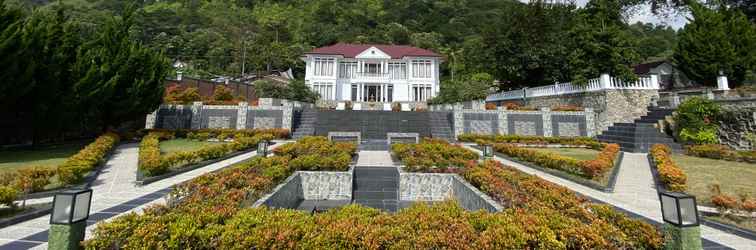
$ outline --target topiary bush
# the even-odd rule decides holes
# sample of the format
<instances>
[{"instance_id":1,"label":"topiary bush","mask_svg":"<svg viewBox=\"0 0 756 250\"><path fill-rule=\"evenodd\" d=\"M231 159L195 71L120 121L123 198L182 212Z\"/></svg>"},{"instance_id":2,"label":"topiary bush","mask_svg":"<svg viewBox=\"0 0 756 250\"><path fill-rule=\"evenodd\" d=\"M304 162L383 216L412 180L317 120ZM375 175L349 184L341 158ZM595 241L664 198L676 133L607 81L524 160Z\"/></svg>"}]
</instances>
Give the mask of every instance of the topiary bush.
<instances>
[{"instance_id":1,"label":"topiary bush","mask_svg":"<svg viewBox=\"0 0 756 250\"><path fill-rule=\"evenodd\" d=\"M56 170L58 176L63 183L71 185L81 183L85 174L91 171L104 160L105 156L116 146L120 138L117 134L108 132L101 136L74 155L70 157L61 165Z\"/></svg>"},{"instance_id":2,"label":"topiary bush","mask_svg":"<svg viewBox=\"0 0 756 250\"><path fill-rule=\"evenodd\" d=\"M405 166L405 170L411 172L440 172L455 171L465 166L468 161L474 161L480 158L477 154L459 145L453 145L443 140L424 138L421 143L415 144L393 144L391 147L392 153L398 157L402 161Z\"/></svg>"},{"instance_id":3,"label":"topiary bush","mask_svg":"<svg viewBox=\"0 0 756 250\"><path fill-rule=\"evenodd\" d=\"M677 110L674 116L677 137L684 142L698 144L714 144L719 143L717 132L718 126L716 120L720 112L720 108L718 104L710 100L699 97L693 97L686 100L678 106Z\"/></svg>"},{"instance_id":4,"label":"topiary bush","mask_svg":"<svg viewBox=\"0 0 756 250\"><path fill-rule=\"evenodd\" d=\"M668 146L661 144L654 144L649 151L649 153L652 157L652 159L655 164L661 181L666 187L668 189L672 191L683 192L687 189L687 177L683 170L676 165L672 160L671 155L671 150Z\"/></svg>"},{"instance_id":5,"label":"topiary bush","mask_svg":"<svg viewBox=\"0 0 756 250\"><path fill-rule=\"evenodd\" d=\"M0 204L2 204L6 206L11 208L15 208L16 206L15 201L17 198L19 193L17 188L12 187L8 186L0 186Z\"/></svg>"}]
</instances>

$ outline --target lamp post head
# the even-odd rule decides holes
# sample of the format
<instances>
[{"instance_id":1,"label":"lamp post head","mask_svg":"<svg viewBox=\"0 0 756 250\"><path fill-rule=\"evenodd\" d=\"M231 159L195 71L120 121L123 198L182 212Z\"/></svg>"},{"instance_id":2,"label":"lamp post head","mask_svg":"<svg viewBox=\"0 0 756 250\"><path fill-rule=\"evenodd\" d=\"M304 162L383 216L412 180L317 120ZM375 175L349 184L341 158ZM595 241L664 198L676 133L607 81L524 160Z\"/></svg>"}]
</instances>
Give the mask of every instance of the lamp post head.
<instances>
[{"instance_id":1,"label":"lamp post head","mask_svg":"<svg viewBox=\"0 0 756 250\"><path fill-rule=\"evenodd\" d=\"M699 220L696 200L694 196L688 194L676 192L660 192L659 195L661 204L663 220L666 222L678 227L690 227L699 225Z\"/></svg>"},{"instance_id":2,"label":"lamp post head","mask_svg":"<svg viewBox=\"0 0 756 250\"><path fill-rule=\"evenodd\" d=\"M53 202L53 210L51 215L50 224L71 224L87 220L88 219L91 205L92 189L77 189L73 190L68 190L55 194Z\"/></svg>"}]
</instances>

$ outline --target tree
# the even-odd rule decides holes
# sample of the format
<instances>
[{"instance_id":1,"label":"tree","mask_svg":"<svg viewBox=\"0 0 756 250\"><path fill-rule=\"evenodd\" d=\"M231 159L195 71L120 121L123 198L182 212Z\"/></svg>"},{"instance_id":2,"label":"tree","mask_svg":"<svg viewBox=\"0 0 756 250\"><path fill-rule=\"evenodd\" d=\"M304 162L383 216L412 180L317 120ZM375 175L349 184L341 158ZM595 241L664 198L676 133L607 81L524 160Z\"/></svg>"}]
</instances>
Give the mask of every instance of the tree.
<instances>
[{"instance_id":1,"label":"tree","mask_svg":"<svg viewBox=\"0 0 756 250\"><path fill-rule=\"evenodd\" d=\"M621 6L619 2L611 0L591 0L581 12L578 24L569 33L575 44L569 56L569 65L573 81L577 83L584 83L589 79L597 77L604 72L626 81L633 80L637 78L630 66L639 61L639 56L635 49L634 41L624 29L625 25L622 20Z\"/></svg>"},{"instance_id":2,"label":"tree","mask_svg":"<svg viewBox=\"0 0 756 250\"><path fill-rule=\"evenodd\" d=\"M259 80L254 82L255 95L259 98L271 98L284 99L288 98L288 90L285 85L278 83L273 82L266 80Z\"/></svg>"},{"instance_id":3,"label":"tree","mask_svg":"<svg viewBox=\"0 0 756 250\"><path fill-rule=\"evenodd\" d=\"M477 73L462 78L462 80L449 80L442 82L441 89L438 95L431 100L430 103L440 104L441 103L451 103L475 100L485 99L492 89L495 89L493 77L487 73Z\"/></svg>"},{"instance_id":4,"label":"tree","mask_svg":"<svg viewBox=\"0 0 756 250\"><path fill-rule=\"evenodd\" d=\"M288 91L289 95L288 99L298 101L313 103L319 98L319 95L311 90L310 88L306 86L305 82L302 80L292 80L288 85Z\"/></svg>"},{"instance_id":5,"label":"tree","mask_svg":"<svg viewBox=\"0 0 756 250\"><path fill-rule=\"evenodd\" d=\"M716 78L720 71L732 79L734 85L740 84L744 79L748 70L753 70L756 65L756 29L753 24L749 23L743 14L736 10L729 10L722 8L718 10L713 10L701 5L691 5L692 17L689 24L680 32L678 45L675 50L674 60L682 71L691 79L705 85L716 86Z\"/></svg>"},{"instance_id":6,"label":"tree","mask_svg":"<svg viewBox=\"0 0 756 250\"><path fill-rule=\"evenodd\" d=\"M132 6L120 17L114 17L107 21L97 36L83 46L83 51L74 69L82 77L76 84L75 92L81 101L80 110L87 110L95 117L95 121L100 121L104 128L117 125L125 121L130 121L152 111L158 107L162 101L164 90L164 81L170 69L170 64L161 53L156 52L131 39L128 31L134 26L135 11Z\"/></svg>"}]
</instances>

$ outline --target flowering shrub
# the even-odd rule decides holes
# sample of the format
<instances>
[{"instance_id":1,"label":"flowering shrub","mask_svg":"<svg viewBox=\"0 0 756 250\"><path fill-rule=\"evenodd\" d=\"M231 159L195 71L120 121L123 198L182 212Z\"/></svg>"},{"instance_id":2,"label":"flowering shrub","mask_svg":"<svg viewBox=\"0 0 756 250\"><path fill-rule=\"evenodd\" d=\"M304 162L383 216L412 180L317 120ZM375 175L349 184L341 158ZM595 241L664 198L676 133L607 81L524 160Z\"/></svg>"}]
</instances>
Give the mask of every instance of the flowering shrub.
<instances>
[{"instance_id":1,"label":"flowering shrub","mask_svg":"<svg viewBox=\"0 0 756 250\"><path fill-rule=\"evenodd\" d=\"M288 129L278 128L272 128L268 129L210 129L188 130L175 130L175 133L181 137L185 137L189 139L202 141L210 139L218 139L222 141L227 139L231 139L239 137L251 137L260 134L269 134L278 139L285 139L289 138L290 133Z\"/></svg>"},{"instance_id":2,"label":"flowering shrub","mask_svg":"<svg viewBox=\"0 0 756 250\"><path fill-rule=\"evenodd\" d=\"M164 103L171 104L183 104L181 105L191 104L194 102L201 101L201 96L197 88L191 87L186 88L182 88L178 85L175 84L170 86L166 87L164 99Z\"/></svg>"},{"instance_id":3,"label":"flowering shrub","mask_svg":"<svg viewBox=\"0 0 756 250\"><path fill-rule=\"evenodd\" d=\"M18 189L13 187L7 186L0 186L0 204L2 204L6 206L11 208L15 207L15 203L13 202L17 199L18 193Z\"/></svg>"},{"instance_id":4,"label":"flowering shrub","mask_svg":"<svg viewBox=\"0 0 756 250\"><path fill-rule=\"evenodd\" d=\"M458 136L458 140L464 142L477 142L481 140L492 143L510 143L533 144L538 144L542 145L551 144L557 144L581 146L586 146L593 149L600 149L604 146L595 139L588 137L555 137L533 136L511 135L497 135L475 134L462 134Z\"/></svg>"},{"instance_id":5,"label":"flowering shrub","mask_svg":"<svg viewBox=\"0 0 756 250\"><path fill-rule=\"evenodd\" d=\"M542 167L564 171L571 174L584 177L590 179L596 179L602 177L606 172L614 167L614 162L619 152L619 146L616 144L607 144L600 152L596 159L582 161L569 157L562 156L555 153L544 152L517 146L512 144L498 143L493 145L495 151L522 160L536 164Z\"/></svg>"},{"instance_id":6,"label":"flowering shrub","mask_svg":"<svg viewBox=\"0 0 756 250\"><path fill-rule=\"evenodd\" d=\"M489 102L485 104L485 109L488 110L497 110L497 105L494 103Z\"/></svg>"},{"instance_id":7,"label":"flowering shrub","mask_svg":"<svg viewBox=\"0 0 756 250\"><path fill-rule=\"evenodd\" d=\"M101 136L74 155L68 158L62 165L58 166L56 172L61 181L66 184L76 184L82 181L85 174L91 171L99 164L103 161L108 152L110 152L120 139L119 136L113 133L106 133Z\"/></svg>"},{"instance_id":8,"label":"flowering shrub","mask_svg":"<svg viewBox=\"0 0 756 250\"><path fill-rule=\"evenodd\" d=\"M405 170L412 172L424 171L445 172L453 168L452 170L462 167L469 161L477 160L480 157L474 152L464 148L459 145L453 145L443 140L425 138L418 144L393 144L391 147L393 153L402 161L405 166Z\"/></svg>"},{"instance_id":9,"label":"flowering shrub","mask_svg":"<svg viewBox=\"0 0 756 250\"><path fill-rule=\"evenodd\" d=\"M325 137L314 136L300 139L297 143L291 143L280 146L272 151L277 156L286 157L291 159L290 164L291 168L306 170L330 170L343 171L348 170L352 157L356 152L356 146L354 143L342 142L331 142Z\"/></svg>"},{"instance_id":10,"label":"flowering shrub","mask_svg":"<svg viewBox=\"0 0 756 250\"><path fill-rule=\"evenodd\" d=\"M756 156L755 151L748 151L740 152L733 150L728 147L724 145L718 144L706 144L702 145L693 145L686 147L686 154L693 156L700 157L726 160L731 161L735 161L756 162Z\"/></svg>"},{"instance_id":11,"label":"flowering shrub","mask_svg":"<svg viewBox=\"0 0 756 250\"><path fill-rule=\"evenodd\" d=\"M668 146L661 144L656 144L651 147L649 152L656 166L660 179L670 191L684 192L687 188L687 177L683 170L676 165L672 160L670 155L672 150Z\"/></svg>"},{"instance_id":12,"label":"flowering shrub","mask_svg":"<svg viewBox=\"0 0 756 250\"><path fill-rule=\"evenodd\" d=\"M262 133L266 130L252 130L234 134L234 141L225 144L209 145L193 151L186 151L176 152L165 155L161 155L160 150L160 140L171 139L179 137L202 138L197 134L208 133L214 133L213 135L217 137L224 137L224 130L208 130L207 132L185 131L178 132L163 130L155 130L146 135L142 140L140 144L139 159L139 168L146 176L154 176L166 173L173 169L177 169L189 165L198 163L206 160L217 159L234 152L249 149L254 147L262 140L268 140L273 139L273 135Z\"/></svg>"},{"instance_id":13,"label":"flowering shrub","mask_svg":"<svg viewBox=\"0 0 756 250\"><path fill-rule=\"evenodd\" d=\"M481 165L470 162L463 175L468 181L510 208L498 213L468 212L452 202L446 202L430 206L418 204L394 214L384 213L379 210L352 205L313 215L291 209L243 208L239 205L248 198L258 199L295 170L289 166L289 156L276 156L267 158L255 158L250 162L199 177L179 186L176 190L195 190L180 204L173 208L159 205L146 209L142 215L131 213L97 225L92 238L84 243L86 249L174 249L190 247L194 249L382 249L530 249L660 249L662 240L658 232L649 224L630 219L606 206L593 205L566 189L489 160Z\"/></svg>"}]
</instances>

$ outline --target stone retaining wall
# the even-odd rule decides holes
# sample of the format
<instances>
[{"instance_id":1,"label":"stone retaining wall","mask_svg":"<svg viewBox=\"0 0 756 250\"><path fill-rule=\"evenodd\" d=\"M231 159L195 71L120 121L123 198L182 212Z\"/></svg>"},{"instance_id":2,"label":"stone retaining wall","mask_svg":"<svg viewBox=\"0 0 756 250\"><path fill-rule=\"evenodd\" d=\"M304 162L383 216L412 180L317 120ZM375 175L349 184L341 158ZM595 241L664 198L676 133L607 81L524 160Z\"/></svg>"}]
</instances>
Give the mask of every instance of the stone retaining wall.
<instances>
[{"instance_id":1,"label":"stone retaining wall","mask_svg":"<svg viewBox=\"0 0 756 250\"><path fill-rule=\"evenodd\" d=\"M272 99L264 102L265 98L261 98L261 106L249 106L246 102L242 102L237 105L204 105L200 102L196 102L192 105L162 105L154 112L148 115L146 121L146 128L183 129L230 128L235 129L276 128L292 129L292 121L294 110L303 108L310 105L297 102L291 102L286 100ZM267 104L280 104L275 106Z\"/></svg>"},{"instance_id":2,"label":"stone retaining wall","mask_svg":"<svg viewBox=\"0 0 756 250\"><path fill-rule=\"evenodd\" d=\"M552 111L548 108L543 108L539 111L519 111L497 110L454 110L454 134L456 138L462 133L485 134L532 135L552 137L550 136L592 136L596 134L593 111L589 107L585 111L571 112Z\"/></svg>"},{"instance_id":3,"label":"stone retaining wall","mask_svg":"<svg viewBox=\"0 0 756 250\"><path fill-rule=\"evenodd\" d=\"M296 208L297 205L304 200L351 200L352 196L352 182L353 170L346 172L312 171L297 171L276 187L271 193L263 196L251 206L256 207L263 205L270 207L287 208Z\"/></svg>"},{"instance_id":4,"label":"stone retaining wall","mask_svg":"<svg viewBox=\"0 0 756 250\"><path fill-rule=\"evenodd\" d=\"M405 201L441 201L449 199L454 199L464 208L471 211L484 210L491 212L502 211L504 208L489 197L468 183L461 177L455 174L423 173L410 173L402 172L400 175L400 200Z\"/></svg>"},{"instance_id":5,"label":"stone retaining wall","mask_svg":"<svg viewBox=\"0 0 756 250\"><path fill-rule=\"evenodd\" d=\"M756 107L739 107L727 106L722 109L721 119L719 122L719 131L718 131L720 143L727 145L737 150L753 150L754 146L747 138L747 134L756 134Z\"/></svg>"}]
</instances>

